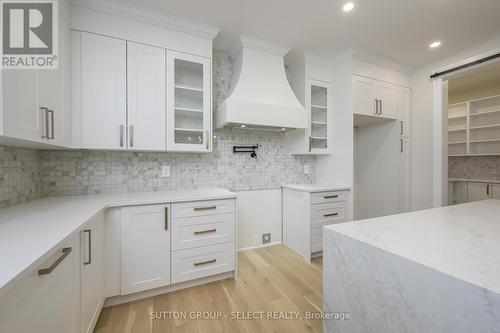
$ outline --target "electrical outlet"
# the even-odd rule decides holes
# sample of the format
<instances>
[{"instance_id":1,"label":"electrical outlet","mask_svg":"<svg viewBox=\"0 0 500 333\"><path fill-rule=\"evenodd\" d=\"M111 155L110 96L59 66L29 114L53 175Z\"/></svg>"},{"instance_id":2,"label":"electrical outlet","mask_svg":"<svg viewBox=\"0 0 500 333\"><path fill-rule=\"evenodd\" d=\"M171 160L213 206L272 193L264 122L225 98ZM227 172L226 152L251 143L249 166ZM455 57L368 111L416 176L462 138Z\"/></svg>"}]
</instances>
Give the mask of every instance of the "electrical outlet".
<instances>
[{"instance_id":1,"label":"electrical outlet","mask_svg":"<svg viewBox=\"0 0 500 333\"><path fill-rule=\"evenodd\" d=\"M310 172L310 168L309 164L305 164L304 167L304 174L308 175Z\"/></svg>"},{"instance_id":2,"label":"electrical outlet","mask_svg":"<svg viewBox=\"0 0 500 333\"><path fill-rule=\"evenodd\" d=\"M254 246L257 246L261 244L261 239L259 235L254 235Z\"/></svg>"},{"instance_id":3,"label":"electrical outlet","mask_svg":"<svg viewBox=\"0 0 500 333\"><path fill-rule=\"evenodd\" d=\"M266 244L271 242L271 233L264 233L266 234L262 234L262 244Z\"/></svg>"},{"instance_id":4,"label":"electrical outlet","mask_svg":"<svg viewBox=\"0 0 500 333\"><path fill-rule=\"evenodd\" d=\"M162 177L170 177L171 173L170 174L171 169L170 171L170 166L168 165L164 165L164 167L163 165L161 169L162 175Z\"/></svg>"}]
</instances>

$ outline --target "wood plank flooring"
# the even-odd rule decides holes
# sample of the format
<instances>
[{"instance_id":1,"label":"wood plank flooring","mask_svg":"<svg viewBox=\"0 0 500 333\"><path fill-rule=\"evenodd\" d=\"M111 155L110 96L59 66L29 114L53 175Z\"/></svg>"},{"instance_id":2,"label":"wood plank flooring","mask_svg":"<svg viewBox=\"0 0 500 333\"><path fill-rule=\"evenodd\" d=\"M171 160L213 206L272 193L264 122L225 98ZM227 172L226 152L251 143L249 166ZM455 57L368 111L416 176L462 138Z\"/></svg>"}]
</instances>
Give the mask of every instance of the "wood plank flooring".
<instances>
[{"instance_id":1,"label":"wood plank flooring","mask_svg":"<svg viewBox=\"0 0 500 333\"><path fill-rule=\"evenodd\" d=\"M279 245L250 251L238 253L238 279L221 281L212 283L113 307L103 309L95 329L93 333L179 333L183 332L196 333L226 332L233 333L282 332L286 333L301 332L322 332L322 319L304 319L306 313L320 313L322 308L322 258L315 259L312 264L307 264L297 255L283 245ZM302 318L280 319L267 319L269 312L276 312L278 318L285 314L292 316L297 312ZM202 315L212 315L221 319L202 319L190 318L199 311ZM175 316L170 311L185 313L186 319ZM261 315L265 319L250 319L250 317L259 318ZM235 318L246 314L246 318ZM152 312L157 318L151 319Z\"/></svg>"}]
</instances>

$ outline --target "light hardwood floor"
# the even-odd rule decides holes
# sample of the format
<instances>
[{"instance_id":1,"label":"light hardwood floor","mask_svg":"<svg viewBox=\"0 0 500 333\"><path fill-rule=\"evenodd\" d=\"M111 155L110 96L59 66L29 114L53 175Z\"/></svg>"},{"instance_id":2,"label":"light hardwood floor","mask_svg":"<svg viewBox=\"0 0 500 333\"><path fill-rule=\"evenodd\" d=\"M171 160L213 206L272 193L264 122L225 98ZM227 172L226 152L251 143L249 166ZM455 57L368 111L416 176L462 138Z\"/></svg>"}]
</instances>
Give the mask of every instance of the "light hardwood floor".
<instances>
[{"instance_id":1,"label":"light hardwood floor","mask_svg":"<svg viewBox=\"0 0 500 333\"><path fill-rule=\"evenodd\" d=\"M256 320L231 318L233 315L256 311L263 311L266 318L269 312L298 312L303 317L308 313L320 313L322 308L322 258L315 259L312 264L307 264L297 255L284 246L280 245L238 253L238 279L220 281L138 301L104 309L93 333L176 333L181 332L198 333L224 332L233 333L282 332L286 333L301 332L322 332L322 321L318 319L262 319ZM219 312L229 317L216 320L198 320L189 318L189 313L207 311L214 314ZM150 319L151 312L159 317L163 316L164 311L179 311L187 314L187 319Z\"/></svg>"}]
</instances>

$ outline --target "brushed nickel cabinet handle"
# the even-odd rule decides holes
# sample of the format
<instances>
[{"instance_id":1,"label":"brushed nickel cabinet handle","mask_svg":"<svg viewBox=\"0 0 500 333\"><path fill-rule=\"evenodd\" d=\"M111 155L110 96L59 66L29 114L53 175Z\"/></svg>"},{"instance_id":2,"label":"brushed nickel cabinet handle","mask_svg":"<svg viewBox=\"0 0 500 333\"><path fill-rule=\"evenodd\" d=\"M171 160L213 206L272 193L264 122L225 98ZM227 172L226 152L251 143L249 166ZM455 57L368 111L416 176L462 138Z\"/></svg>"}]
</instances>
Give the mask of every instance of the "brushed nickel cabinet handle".
<instances>
[{"instance_id":1,"label":"brushed nickel cabinet handle","mask_svg":"<svg viewBox=\"0 0 500 333\"><path fill-rule=\"evenodd\" d=\"M403 139L400 139L400 153L403 153L404 151L404 143Z\"/></svg>"},{"instance_id":2,"label":"brushed nickel cabinet handle","mask_svg":"<svg viewBox=\"0 0 500 333\"><path fill-rule=\"evenodd\" d=\"M168 230L168 207L165 207L164 212L165 216L164 217L164 226L165 230Z\"/></svg>"},{"instance_id":3,"label":"brushed nickel cabinet handle","mask_svg":"<svg viewBox=\"0 0 500 333\"><path fill-rule=\"evenodd\" d=\"M325 217L337 216L338 214L336 211L335 213L323 214L324 218Z\"/></svg>"},{"instance_id":4,"label":"brushed nickel cabinet handle","mask_svg":"<svg viewBox=\"0 0 500 333\"><path fill-rule=\"evenodd\" d=\"M41 138L48 138L49 129L48 114L48 108L46 107L40 107L40 109L43 113L43 117L45 118L45 134L42 134Z\"/></svg>"},{"instance_id":5,"label":"brushed nickel cabinet handle","mask_svg":"<svg viewBox=\"0 0 500 333\"><path fill-rule=\"evenodd\" d=\"M87 265L88 265L92 263L92 240L91 231L89 228L88 230L84 230L83 232L88 234L88 261L86 261L82 264Z\"/></svg>"},{"instance_id":6,"label":"brushed nickel cabinet handle","mask_svg":"<svg viewBox=\"0 0 500 333\"><path fill-rule=\"evenodd\" d=\"M215 263L216 261L215 257L214 259L209 260L201 262L196 262L192 264L195 266L195 267L208 264Z\"/></svg>"},{"instance_id":7,"label":"brushed nickel cabinet handle","mask_svg":"<svg viewBox=\"0 0 500 333\"><path fill-rule=\"evenodd\" d=\"M130 147L133 147L134 145L134 126L132 125L130 125L129 128L130 145Z\"/></svg>"},{"instance_id":8,"label":"brushed nickel cabinet handle","mask_svg":"<svg viewBox=\"0 0 500 333\"><path fill-rule=\"evenodd\" d=\"M309 152L313 151L312 150L312 138L313 137L309 136Z\"/></svg>"},{"instance_id":9,"label":"brushed nickel cabinet handle","mask_svg":"<svg viewBox=\"0 0 500 333\"><path fill-rule=\"evenodd\" d=\"M376 99L374 99L374 115L378 115L378 100Z\"/></svg>"},{"instance_id":10,"label":"brushed nickel cabinet handle","mask_svg":"<svg viewBox=\"0 0 500 333\"><path fill-rule=\"evenodd\" d=\"M217 230L215 227L214 229L204 230L198 231L194 231L194 235L197 235L211 233L216 232Z\"/></svg>"},{"instance_id":11,"label":"brushed nickel cabinet handle","mask_svg":"<svg viewBox=\"0 0 500 333\"><path fill-rule=\"evenodd\" d=\"M337 198L340 196L336 195L330 195L329 196L325 196L322 198L326 199Z\"/></svg>"},{"instance_id":12,"label":"brushed nickel cabinet handle","mask_svg":"<svg viewBox=\"0 0 500 333\"><path fill-rule=\"evenodd\" d=\"M50 120L51 118L50 125L50 131L51 135L49 137L47 131L47 138L50 139L54 139L54 111L52 110L47 110L47 114L50 114Z\"/></svg>"},{"instance_id":13,"label":"brushed nickel cabinet handle","mask_svg":"<svg viewBox=\"0 0 500 333\"><path fill-rule=\"evenodd\" d=\"M44 269L40 269L38 272L38 275L45 275L49 274L53 271L54 271L57 266L71 253L72 249L71 247L66 247L62 249L62 253L64 253L49 267Z\"/></svg>"},{"instance_id":14,"label":"brushed nickel cabinet handle","mask_svg":"<svg viewBox=\"0 0 500 333\"><path fill-rule=\"evenodd\" d=\"M379 115L382 115L383 111L383 107L382 100L379 100L380 105L379 108Z\"/></svg>"},{"instance_id":15,"label":"brushed nickel cabinet handle","mask_svg":"<svg viewBox=\"0 0 500 333\"><path fill-rule=\"evenodd\" d=\"M194 211L200 211L209 210L213 210L217 208L217 207L215 204L214 206L200 207L194 207Z\"/></svg>"},{"instance_id":16,"label":"brushed nickel cabinet handle","mask_svg":"<svg viewBox=\"0 0 500 333\"><path fill-rule=\"evenodd\" d=\"M209 132L207 129L205 132L206 148L208 151L209 149L209 145L210 139Z\"/></svg>"},{"instance_id":17,"label":"brushed nickel cabinet handle","mask_svg":"<svg viewBox=\"0 0 500 333\"><path fill-rule=\"evenodd\" d=\"M402 136L404 133L404 126L403 121L400 121L400 135Z\"/></svg>"},{"instance_id":18,"label":"brushed nickel cabinet handle","mask_svg":"<svg viewBox=\"0 0 500 333\"><path fill-rule=\"evenodd\" d=\"M124 126L122 125L120 125L119 133L120 139L119 138L120 142L120 147L123 147L124 142L123 138L124 132Z\"/></svg>"},{"instance_id":19,"label":"brushed nickel cabinet handle","mask_svg":"<svg viewBox=\"0 0 500 333\"><path fill-rule=\"evenodd\" d=\"M488 183L486 189L486 193L489 197L490 193L490 186Z\"/></svg>"}]
</instances>

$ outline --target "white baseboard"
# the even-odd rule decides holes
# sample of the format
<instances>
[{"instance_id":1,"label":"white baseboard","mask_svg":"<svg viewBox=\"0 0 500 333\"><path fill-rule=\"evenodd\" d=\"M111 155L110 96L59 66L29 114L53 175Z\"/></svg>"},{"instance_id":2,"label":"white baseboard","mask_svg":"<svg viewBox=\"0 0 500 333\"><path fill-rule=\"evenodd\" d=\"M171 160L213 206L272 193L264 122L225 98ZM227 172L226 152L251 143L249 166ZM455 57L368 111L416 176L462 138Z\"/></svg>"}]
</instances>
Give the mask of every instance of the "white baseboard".
<instances>
[{"instance_id":1,"label":"white baseboard","mask_svg":"<svg viewBox=\"0 0 500 333\"><path fill-rule=\"evenodd\" d=\"M194 280L179 283L172 285L144 291L135 293L128 295L110 297L105 300L104 307L108 307L116 305L130 302L150 297L168 293L179 290L213 282L226 279L236 279L236 271L227 272L219 274Z\"/></svg>"},{"instance_id":2,"label":"white baseboard","mask_svg":"<svg viewBox=\"0 0 500 333\"><path fill-rule=\"evenodd\" d=\"M257 246L247 247L238 249L237 251L240 252L246 251L253 250L261 248L263 248L271 246L283 244L282 243L281 241L277 241L279 242L274 242L266 244L262 244Z\"/></svg>"}]
</instances>

